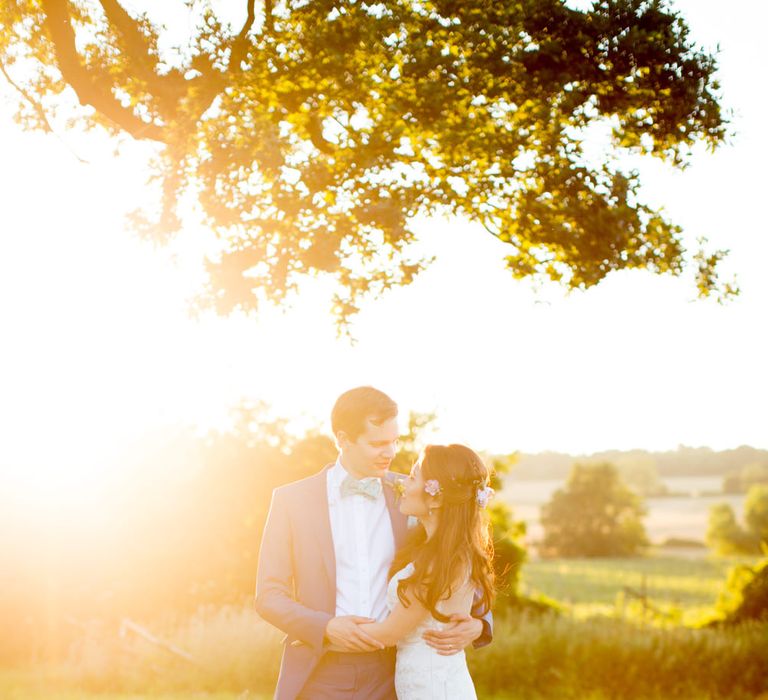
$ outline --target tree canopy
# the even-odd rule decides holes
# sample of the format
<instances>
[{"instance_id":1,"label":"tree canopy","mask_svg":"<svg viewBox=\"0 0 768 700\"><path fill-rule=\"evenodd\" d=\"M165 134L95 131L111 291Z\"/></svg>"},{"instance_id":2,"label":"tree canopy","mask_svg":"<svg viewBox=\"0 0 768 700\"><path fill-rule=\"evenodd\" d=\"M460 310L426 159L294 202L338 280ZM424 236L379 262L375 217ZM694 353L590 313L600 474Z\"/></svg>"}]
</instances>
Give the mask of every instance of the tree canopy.
<instances>
[{"instance_id":1,"label":"tree canopy","mask_svg":"<svg viewBox=\"0 0 768 700\"><path fill-rule=\"evenodd\" d=\"M190 35L179 45L169 44L168 31L149 2L142 14L113 0L9 0L0 6L0 69L18 94L18 118L25 127L47 130L62 120L156 143L155 179L161 194L157 209L136 216L161 239L179 228L181 194L194 194L206 222L221 234L222 254L209 262L205 301L221 312L255 309L263 299L282 301L304 275L332 275L339 285L334 309L341 320L354 313L362 297L396 285L408 284L429 260L412 250L414 216L441 212L482 223L488 233L508 246L507 264L514 277L544 276L572 288L589 288L615 269L638 268L679 274L691 263L702 295L718 287L716 265L724 251L687 256L679 227L639 199L639 174L622 171L613 156L626 151L650 154L683 168L695 143L716 147L724 138L725 122L718 100L715 57L694 45L684 19L662 0L596 0L588 10L571 9L563 0L386 0L382 2L322 0L242 0L239 17L223 14L227 6L186 0ZM589 163L583 147L588 128L599 123L612 130L612 153L600 164Z\"/></svg>"},{"instance_id":2,"label":"tree canopy","mask_svg":"<svg viewBox=\"0 0 768 700\"><path fill-rule=\"evenodd\" d=\"M768 484L754 484L748 490L744 504L744 527L739 523L732 507L726 503L719 503L711 506L707 534L707 542L718 554L753 554L768 551Z\"/></svg>"},{"instance_id":3,"label":"tree canopy","mask_svg":"<svg viewBox=\"0 0 768 700\"><path fill-rule=\"evenodd\" d=\"M615 466L609 463L588 465L575 464L564 489L556 490L549 502L541 508L541 520L544 530L544 536L540 549L543 554L570 557L631 556L647 546L648 542L642 520L646 510L639 497L622 482Z\"/></svg>"}]
</instances>

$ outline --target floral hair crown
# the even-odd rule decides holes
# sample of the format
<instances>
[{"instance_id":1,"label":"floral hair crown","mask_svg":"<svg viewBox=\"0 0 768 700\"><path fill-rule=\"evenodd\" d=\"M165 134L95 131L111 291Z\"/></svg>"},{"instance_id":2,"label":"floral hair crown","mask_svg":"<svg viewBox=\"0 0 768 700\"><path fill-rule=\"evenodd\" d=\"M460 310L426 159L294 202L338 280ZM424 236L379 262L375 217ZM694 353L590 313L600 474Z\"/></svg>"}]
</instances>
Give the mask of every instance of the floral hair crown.
<instances>
[{"instance_id":1,"label":"floral hair crown","mask_svg":"<svg viewBox=\"0 0 768 700\"><path fill-rule=\"evenodd\" d=\"M476 496L477 503L481 508L485 508L490 500L495 494L495 490L489 486L485 486L484 488L478 489Z\"/></svg>"},{"instance_id":2,"label":"floral hair crown","mask_svg":"<svg viewBox=\"0 0 768 700\"><path fill-rule=\"evenodd\" d=\"M491 498L495 493L494 489L489 486L485 486L476 490L476 500L480 508L485 508ZM442 488L438 480L434 479L430 479L425 482L424 489L426 493L434 497L441 493Z\"/></svg>"}]
</instances>

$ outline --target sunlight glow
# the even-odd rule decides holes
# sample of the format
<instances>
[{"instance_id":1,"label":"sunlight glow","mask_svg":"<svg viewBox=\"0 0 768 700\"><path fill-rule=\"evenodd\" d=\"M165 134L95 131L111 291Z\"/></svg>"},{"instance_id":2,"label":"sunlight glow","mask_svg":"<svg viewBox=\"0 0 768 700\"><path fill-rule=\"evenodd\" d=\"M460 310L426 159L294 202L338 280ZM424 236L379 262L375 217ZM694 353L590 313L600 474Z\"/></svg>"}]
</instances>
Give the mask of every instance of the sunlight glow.
<instances>
[{"instance_id":1,"label":"sunlight glow","mask_svg":"<svg viewBox=\"0 0 768 700\"><path fill-rule=\"evenodd\" d=\"M744 295L728 308L709 302L693 302L691 280L654 277L647 273L615 274L594 290L567 296L560 289L514 282L504 268L502 245L461 221L423 220L417 224L425 248L438 252L437 262L408 288L395 290L366 305L353 326L356 344L338 340L328 312L331 291L323 281L309 282L290 310L263 309L258 319L190 319L187 304L201 281L202 261L212 236L192 223L167 249L157 249L126 231L124 214L145 201L145 151L125 142L117 159L106 141L64 132L61 141L21 132L11 125L10 106L0 107L6 127L0 136L6 166L0 173L4 202L0 256L0 328L3 332L0 469L20 487L57 494L95 491L125 465L125 455L151 433L191 425L201 431L226 425L230 408L243 398L265 401L297 427L324 427L334 396L353 385L371 382L392 394L406 410L438 411L438 439L459 440L497 452L647 447L666 450L682 443L723 448L746 442L765 447L764 417L751 406L767 391L760 323L768 294L763 268L768 255L759 171L767 156L759 99L744 75L752 57L734 31L701 4L681 3L705 45L722 38L722 69L726 105L736 105L735 143L714 154L695 154L693 166L681 174L653 161L639 161L646 196L684 226L692 243L702 233L716 246L732 248L726 274L737 270Z\"/></svg>"}]
</instances>

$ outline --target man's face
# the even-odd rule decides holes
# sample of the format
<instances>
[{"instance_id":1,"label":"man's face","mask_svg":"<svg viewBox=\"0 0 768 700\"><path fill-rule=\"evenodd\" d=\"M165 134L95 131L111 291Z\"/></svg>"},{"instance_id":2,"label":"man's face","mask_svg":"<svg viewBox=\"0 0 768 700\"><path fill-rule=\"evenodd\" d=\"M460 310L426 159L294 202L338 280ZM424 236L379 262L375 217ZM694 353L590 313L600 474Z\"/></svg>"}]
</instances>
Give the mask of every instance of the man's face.
<instances>
[{"instance_id":1,"label":"man's face","mask_svg":"<svg viewBox=\"0 0 768 700\"><path fill-rule=\"evenodd\" d=\"M342 431L338 432L337 437L341 451L341 463L355 478L380 477L386 472L396 453L398 444L399 434L397 418L393 417L377 426L368 420L365 424L367 429L353 441Z\"/></svg>"}]
</instances>

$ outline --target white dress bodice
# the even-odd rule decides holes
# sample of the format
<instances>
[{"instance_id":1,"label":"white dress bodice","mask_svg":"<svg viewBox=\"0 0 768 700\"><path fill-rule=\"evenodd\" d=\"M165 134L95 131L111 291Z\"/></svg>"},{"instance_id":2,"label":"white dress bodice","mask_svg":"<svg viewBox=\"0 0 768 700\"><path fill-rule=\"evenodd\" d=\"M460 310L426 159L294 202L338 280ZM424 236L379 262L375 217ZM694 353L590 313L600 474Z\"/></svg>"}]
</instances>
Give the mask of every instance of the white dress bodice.
<instances>
[{"instance_id":1,"label":"white dress bodice","mask_svg":"<svg viewBox=\"0 0 768 700\"><path fill-rule=\"evenodd\" d=\"M430 616L411 633L397 643L397 656L395 676L395 686L398 700L476 700L477 696L467 667L465 654L463 650L451 656L441 656L422 639L423 632L429 629L442 629L447 625ZM391 612L398 603L397 587L400 580L411 575L414 569L413 564L409 564L394 575L389 582L387 592L387 606Z\"/></svg>"}]
</instances>

